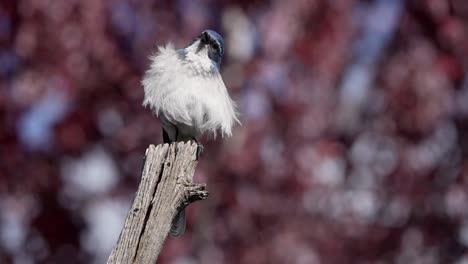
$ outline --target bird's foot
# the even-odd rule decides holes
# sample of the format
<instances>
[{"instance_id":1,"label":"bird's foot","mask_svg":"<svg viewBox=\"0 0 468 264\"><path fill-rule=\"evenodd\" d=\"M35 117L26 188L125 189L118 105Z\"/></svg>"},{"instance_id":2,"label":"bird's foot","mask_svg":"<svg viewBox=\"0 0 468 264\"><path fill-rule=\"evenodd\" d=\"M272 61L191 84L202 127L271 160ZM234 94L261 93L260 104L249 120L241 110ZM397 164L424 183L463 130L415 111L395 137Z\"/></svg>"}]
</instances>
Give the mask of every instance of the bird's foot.
<instances>
[{"instance_id":1,"label":"bird's foot","mask_svg":"<svg viewBox=\"0 0 468 264\"><path fill-rule=\"evenodd\" d=\"M196 156L197 160L198 160L201 154L204 150L204 146L195 138L192 138L192 139L196 144L197 142L197 149Z\"/></svg>"},{"instance_id":2,"label":"bird's foot","mask_svg":"<svg viewBox=\"0 0 468 264\"><path fill-rule=\"evenodd\" d=\"M204 146L199 142L197 140L193 140L197 143L197 149L196 156L197 160L200 158L201 154L204 150Z\"/></svg>"},{"instance_id":3,"label":"bird's foot","mask_svg":"<svg viewBox=\"0 0 468 264\"><path fill-rule=\"evenodd\" d=\"M197 142L197 147L198 145L197 150L197 155L196 153L197 157L197 161L198 160L201 154L204 150L204 147L201 143Z\"/></svg>"}]
</instances>

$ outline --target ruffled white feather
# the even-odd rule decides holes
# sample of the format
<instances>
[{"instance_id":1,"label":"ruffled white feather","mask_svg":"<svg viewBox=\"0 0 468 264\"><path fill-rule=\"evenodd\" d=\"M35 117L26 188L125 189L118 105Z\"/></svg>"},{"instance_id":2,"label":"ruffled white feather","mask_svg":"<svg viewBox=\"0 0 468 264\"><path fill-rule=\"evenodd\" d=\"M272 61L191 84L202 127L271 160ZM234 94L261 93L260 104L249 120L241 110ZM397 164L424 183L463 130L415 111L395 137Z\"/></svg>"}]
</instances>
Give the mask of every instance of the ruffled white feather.
<instances>
[{"instance_id":1,"label":"ruffled white feather","mask_svg":"<svg viewBox=\"0 0 468 264\"><path fill-rule=\"evenodd\" d=\"M197 138L205 132L212 132L216 137L216 131L220 130L222 136L231 136L234 124L239 122L235 108L235 104L230 97L217 67L208 57L205 50L195 52L198 40L190 46L182 50L176 50L171 43L163 47L159 47L159 52L150 58L152 62L150 68L146 73L142 82L145 95L143 105L152 109L155 114L160 116L164 127L172 135L176 126L178 130L179 138L189 139L193 137Z\"/></svg>"}]
</instances>

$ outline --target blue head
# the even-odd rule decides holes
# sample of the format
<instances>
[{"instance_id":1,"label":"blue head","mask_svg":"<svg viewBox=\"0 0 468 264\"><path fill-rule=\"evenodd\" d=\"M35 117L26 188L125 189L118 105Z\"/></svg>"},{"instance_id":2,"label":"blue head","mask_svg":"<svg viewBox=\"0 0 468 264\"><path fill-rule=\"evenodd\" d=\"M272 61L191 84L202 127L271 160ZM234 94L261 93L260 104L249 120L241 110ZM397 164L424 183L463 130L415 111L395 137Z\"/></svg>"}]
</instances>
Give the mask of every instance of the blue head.
<instances>
[{"instance_id":1,"label":"blue head","mask_svg":"<svg viewBox=\"0 0 468 264\"><path fill-rule=\"evenodd\" d=\"M219 69L224 53L224 40L220 34L212 30L205 30L198 36L190 46L196 46L196 51L197 53L201 51L206 48L206 53L210 60L214 62Z\"/></svg>"},{"instance_id":2,"label":"blue head","mask_svg":"<svg viewBox=\"0 0 468 264\"><path fill-rule=\"evenodd\" d=\"M201 41L207 45L208 49L208 54L210 58L211 59L216 62L220 62L224 54L224 41L221 35L218 33L212 30L205 30L200 36Z\"/></svg>"}]
</instances>

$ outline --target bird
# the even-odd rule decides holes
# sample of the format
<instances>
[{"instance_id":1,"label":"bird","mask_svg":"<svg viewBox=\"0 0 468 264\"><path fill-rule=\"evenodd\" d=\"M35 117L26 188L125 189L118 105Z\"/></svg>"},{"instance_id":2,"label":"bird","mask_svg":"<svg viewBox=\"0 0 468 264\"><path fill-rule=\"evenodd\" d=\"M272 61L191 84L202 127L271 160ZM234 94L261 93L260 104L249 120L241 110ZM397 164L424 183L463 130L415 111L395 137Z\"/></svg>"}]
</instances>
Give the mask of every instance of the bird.
<instances>
[{"instance_id":1,"label":"bird","mask_svg":"<svg viewBox=\"0 0 468 264\"><path fill-rule=\"evenodd\" d=\"M232 136L233 126L240 124L236 104L229 94L220 72L221 63L224 55L224 41L221 35L213 30L205 30L198 36L185 48L178 49L170 42L164 46L159 46L157 52L149 58L151 63L142 80L142 85L144 89L144 95L143 106L150 109L160 120L162 125L163 142L168 143L194 140L198 145L197 152L197 160L204 147L200 144L199 139L204 133L214 134L215 139L218 131L223 138ZM182 208L173 220L169 234L174 237L182 235L185 231L186 220L185 215L185 208Z\"/></svg>"}]
</instances>

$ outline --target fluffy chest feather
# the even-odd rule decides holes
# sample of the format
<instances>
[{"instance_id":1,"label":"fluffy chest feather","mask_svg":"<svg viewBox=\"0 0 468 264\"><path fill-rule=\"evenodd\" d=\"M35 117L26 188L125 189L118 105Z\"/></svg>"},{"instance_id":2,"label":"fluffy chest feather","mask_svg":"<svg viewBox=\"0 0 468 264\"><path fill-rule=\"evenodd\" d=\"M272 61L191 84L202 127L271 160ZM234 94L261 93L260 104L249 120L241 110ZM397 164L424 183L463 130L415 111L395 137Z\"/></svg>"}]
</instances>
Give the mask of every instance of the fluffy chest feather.
<instances>
[{"instance_id":1,"label":"fluffy chest feather","mask_svg":"<svg viewBox=\"0 0 468 264\"><path fill-rule=\"evenodd\" d=\"M229 96L218 70L214 64L205 56L185 50L176 51L171 45L160 49L160 53L152 58L153 61L142 82L145 90L145 98L143 104L150 107L158 115L163 115L166 120L176 126L191 128L196 134L202 134L207 131L215 133L220 128L222 135L230 136L233 125L237 120L234 103Z\"/></svg>"},{"instance_id":2,"label":"fluffy chest feather","mask_svg":"<svg viewBox=\"0 0 468 264\"><path fill-rule=\"evenodd\" d=\"M211 60L205 55L207 51L199 51L203 54L198 54L184 50L179 50L178 52L181 64L182 64L182 70L186 72L186 74L191 75L195 77L212 77L216 74L220 74L218 70Z\"/></svg>"}]
</instances>

